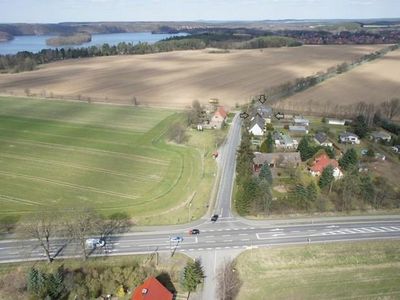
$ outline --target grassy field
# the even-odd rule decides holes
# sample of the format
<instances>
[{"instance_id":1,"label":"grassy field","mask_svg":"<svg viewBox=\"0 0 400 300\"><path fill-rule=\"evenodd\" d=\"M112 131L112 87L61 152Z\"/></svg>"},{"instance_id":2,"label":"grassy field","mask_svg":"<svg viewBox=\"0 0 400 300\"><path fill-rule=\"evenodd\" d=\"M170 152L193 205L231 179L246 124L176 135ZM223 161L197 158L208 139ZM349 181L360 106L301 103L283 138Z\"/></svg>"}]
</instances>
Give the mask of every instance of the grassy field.
<instances>
[{"instance_id":1,"label":"grassy field","mask_svg":"<svg viewBox=\"0 0 400 300\"><path fill-rule=\"evenodd\" d=\"M362 101L368 104L378 104L400 95L400 50L389 53L382 58L365 64L336 77L330 79L312 88L288 98L277 104L277 107L287 109L294 109L298 111L324 113L329 116L329 112L335 112L335 105L348 105L355 104Z\"/></svg>"},{"instance_id":2,"label":"grassy field","mask_svg":"<svg viewBox=\"0 0 400 300\"><path fill-rule=\"evenodd\" d=\"M171 123L181 119L182 115L170 110L125 107L56 101L8 98L0 98L0 195L1 207L0 216L28 213L37 210L46 210L52 207L91 206L106 214L120 211L127 212L140 224L155 224L186 222L188 217L188 209L185 205L192 199L193 216L197 217L205 212L205 205L211 190L212 177L215 166L204 162L212 159L202 155L195 142L197 137L190 138L188 146L180 146L164 142L164 136ZM213 142L211 136L205 137L201 148L205 151Z\"/></svg>"},{"instance_id":3,"label":"grassy field","mask_svg":"<svg viewBox=\"0 0 400 300\"><path fill-rule=\"evenodd\" d=\"M130 103L134 95L140 104L175 107L185 107L196 99L204 103L211 98L218 98L223 104L233 106L237 103L245 103L253 96L261 92L266 88L277 85L296 78L312 75L346 61L351 61L363 55L381 49L383 45L368 45L332 46L306 46L291 48L244 50L233 50L228 53L209 53L209 49L192 51L181 51L144 55L104 57L71 60L53 63L42 66L36 71L17 74L0 74L0 92L25 95L25 90L29 89L31 93L56 97L66 97L74 99L91 97L92 101L101 101L123 103Z\"/></svg>"},{"instance_id":4,"label":"grassy field","mask_svg":"<svg viewBox=\"0 0 400 300\"><path fill-rule=\"evenodd\" d=\"M243 283L238 299L252 299L256 300L263 299L400 299L400 241L395 241L382 241L330 244L324 244L278 248L259 249L245 252L237 258L239 270Z\"/></svg>"}]
</instances>

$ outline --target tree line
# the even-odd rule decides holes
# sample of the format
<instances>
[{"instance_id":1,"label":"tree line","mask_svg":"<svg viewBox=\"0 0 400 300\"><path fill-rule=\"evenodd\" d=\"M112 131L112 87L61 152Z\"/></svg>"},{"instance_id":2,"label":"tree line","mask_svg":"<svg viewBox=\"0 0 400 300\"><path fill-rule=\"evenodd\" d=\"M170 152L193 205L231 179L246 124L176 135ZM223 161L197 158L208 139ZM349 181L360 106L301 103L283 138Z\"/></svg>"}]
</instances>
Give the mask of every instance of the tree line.
<instances>
[{"instance_id":1,"label":"tree line","mask_svg":"<svg viewBox=\"0 0 400 300\"><path fill-rule=\"evenodd\" d=\"M400 43L395 45L391 45L384 48L375 52L367 54L349 63L345 62L334 67L330 67L324 72L319 72L318 74L306 77L298 78L293 81L285 82L277 86L272 87L265 90L264 93L269 100L275 103L292 95L310 88L330 78L339 74L345 73L353 68L362 64L382 57L389 52L394 51L400 48Z\"/></svg>"}]
</instances>

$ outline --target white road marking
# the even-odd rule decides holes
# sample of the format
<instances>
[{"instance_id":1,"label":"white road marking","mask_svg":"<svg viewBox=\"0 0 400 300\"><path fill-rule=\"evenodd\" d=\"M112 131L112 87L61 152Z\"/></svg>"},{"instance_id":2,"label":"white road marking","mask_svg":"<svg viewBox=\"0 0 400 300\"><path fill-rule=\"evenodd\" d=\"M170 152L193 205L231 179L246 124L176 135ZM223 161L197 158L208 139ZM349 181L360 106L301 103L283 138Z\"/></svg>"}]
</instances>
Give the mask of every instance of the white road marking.
<instances>
[{"instance_id":1,"label":"white road marking","mask_svg":"<svg viewBox=\"0 0 400 300\"><path fill-rule=\"evenodd\" d=\"M216 243L216 241L206 241L206 243Z\"/></svg>"},{"instance_id":2,"label":"white road marking","mask_svg":"<svg viewBox=\"0 0 400 300\"><path fill-rule=\"evenodd\" d=\"M212 238L216 236L211 235L209 236L205 236L205 238Z\"/></svg>"},{"instance_id":3,"label":"white road marking","mask_svg":"<svg viewBox=\"0 0 400 300\"><path fill-rule=\"evenodd\" d=\"M389 227L392 228L396 230L400 231L400 228L399 227L391 226Z\"/></svg>"},{"instance_id":4,"label":"white road marking","mask_svg":"<svg viewBox=\"0 0 400 300\"><path fill-rule=\"evenodd\" d=\"M240 234L238 235L240 236L248 236L250 234L244 233Z\"/></svg>"},{"instance_id":5,"label":"white road marking","mask_svg":"<svg viewBox=\"0 0 400 300\"><path fill-rule=\"evenodd\" d=\"M379 228L373 227L370 228L373 229L375 231L381 232L385 232L385 230Z\"/></svg>"},{"instance_id":6,"label":"white road marking","mask_svg":"<svg viewBox=\"0 0 400 300\"><path fill-rule=\"evenodd\" d=\"M222 237L227 237L232 236L230 234L228 235L222 235Z\"/></svg>"},{"instance_id":7,"label":"white road marking","mask_svg":"<svg viewBox=\"0 0 400 300\"><path fill-rule=\"evenodd\" d=\"M282 233L277 233L279 234L273 234L272 236L274 237L286 235Z\"/></svg>"},{"instance_id":8,"label":"white road marking","mask_svg":"<svg viewBox=\"0 0 400 300\"><path fill-rule=\"evenodd\" d=\"M367 231L365 232L370 233L376 232L375 231L368 228L361 228L361 230L365 231L363 232Z\"/></svg>"},{"instance_id":9,"label":"white road marking","mask_svg":"<svg viewBox=\"0 0 400 300\"><path fill-rule=\"evenodd\" d=\"M241 239L241 241L250 241L250 239Z\"/></svg>"},{"instance_id":10,"label":"white road marking","mask_svg":"<svg viewBox=\"0 0 400 300\"><path fill-rule=\"evenodd\" d=\"M225 240L222 242L232 242L234 240Z\"/></svg>"}]
</instances>

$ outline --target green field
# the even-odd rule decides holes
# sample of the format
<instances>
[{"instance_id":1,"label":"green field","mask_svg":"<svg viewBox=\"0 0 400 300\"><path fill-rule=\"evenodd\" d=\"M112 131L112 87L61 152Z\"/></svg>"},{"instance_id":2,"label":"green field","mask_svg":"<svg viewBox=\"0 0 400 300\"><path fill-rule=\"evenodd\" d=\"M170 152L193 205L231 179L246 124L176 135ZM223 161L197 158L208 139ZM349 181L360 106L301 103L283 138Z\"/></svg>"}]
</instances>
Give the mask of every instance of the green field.
<instances>
[{"instance_id":1,"label":"green field","mask_svg":"<svg viewBox=\"0 0 400 300\"><path fill-rule=\"evenodd\" d=\"M244 282L237 299L252 299L256 300L265 299L400 299L400 241L392 241L383 241L311 245L280 248L259 249L245 252L237 258L239 274Z\"/></svg>"},{"instance_id":2,"label":"green field","mask_svg":"<svg viewBox=\"0 0 400 300\"><path fill-rule=\"evenodd\" d=\"M201 152L194 146L180 146L165 142L164 137L171 123L182 119L182 115L171 110L159 109L124 107L32 99L22 99L0 97L0 190L1 216L28 213L37 210L46 210L52 207L63 208L74 206L91 206L106 214L122 211L130 214L138 223L146 224L186 222L188 217L186 203L192 199L193 216L204 214L206 197L210 194L213 170L206 171ZM194 193L199 186L203 192L199 197Z\"/></svg>"}]
</instances>

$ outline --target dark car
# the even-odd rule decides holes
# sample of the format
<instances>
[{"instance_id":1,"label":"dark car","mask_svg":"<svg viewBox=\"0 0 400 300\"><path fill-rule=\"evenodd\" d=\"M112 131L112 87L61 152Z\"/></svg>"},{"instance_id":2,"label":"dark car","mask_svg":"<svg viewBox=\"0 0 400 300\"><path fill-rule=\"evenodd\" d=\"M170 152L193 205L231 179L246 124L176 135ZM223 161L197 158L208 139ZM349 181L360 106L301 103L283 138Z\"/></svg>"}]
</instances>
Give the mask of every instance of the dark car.
<instances>
[{"instance_id":1,"label":"dark car","mask_svg":"<svg viewBox=\"0 0 400 300\"><path fill-rule=\"evenodd\" d=\"M219 216L218 214L214 214L211 218L212 223L213 222L217 221L217 220Z\"/></svg>"},{"instance_id":2,"label":"dark car","mask_svg":"<svg viewBox=\"0 0 400 300\"><path fill-rule=\"evenodd\" d=\"M189 232L189 234L193 235L197 235L200 234L200 230L198 229L191 229Z\"/></svg>"}]
</instances>

